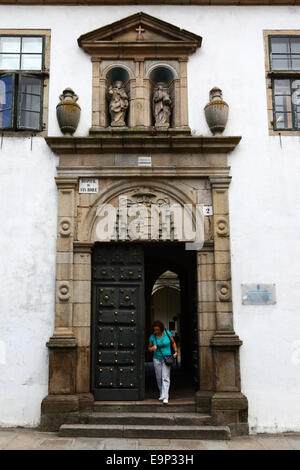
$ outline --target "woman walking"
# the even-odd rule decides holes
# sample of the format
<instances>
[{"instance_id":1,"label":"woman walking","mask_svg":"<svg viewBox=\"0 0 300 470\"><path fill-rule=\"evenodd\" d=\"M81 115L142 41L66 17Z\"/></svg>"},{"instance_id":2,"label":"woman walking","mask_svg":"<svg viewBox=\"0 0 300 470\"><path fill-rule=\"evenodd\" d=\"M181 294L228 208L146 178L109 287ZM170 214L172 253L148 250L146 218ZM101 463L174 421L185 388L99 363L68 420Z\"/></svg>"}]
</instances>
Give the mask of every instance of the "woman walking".
<instances>
[{"instance_id":1,"label":"woman walking","mask_svg":"<svg viewBox=\"0 0 300 470\"><path fill-rule=\"evenodd\" d=\"M171 366L167 365L165 362L165 356L172 356L171 349L171 341L174 351L173 358L177 358L177 346L171 332L165 329L163 323L159 321L155 321L152 326L154 332L150 337L149 342L148 351L154 352L153 360L157 384L160 393L159 400L162 400L164 404L168 404L170 381Z\"/></svg>"}]
</instances>

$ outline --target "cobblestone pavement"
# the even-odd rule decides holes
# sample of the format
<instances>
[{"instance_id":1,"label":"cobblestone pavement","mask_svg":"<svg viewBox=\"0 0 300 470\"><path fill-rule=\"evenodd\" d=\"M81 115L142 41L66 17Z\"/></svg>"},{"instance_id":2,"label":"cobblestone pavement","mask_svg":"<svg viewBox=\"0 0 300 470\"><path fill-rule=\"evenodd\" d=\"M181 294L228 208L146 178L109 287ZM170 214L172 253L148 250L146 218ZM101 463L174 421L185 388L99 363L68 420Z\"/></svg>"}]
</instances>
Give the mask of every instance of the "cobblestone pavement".
<instances>
[{"instance_id":1,"label":"cobblestone pavement","mask_svg":"<svg viewBox=\"0 0 300 470\"><path fill-rule=\"evenodd\" d=\"M41 432L35 429L21 428L0 428L0 450L111 450L200 450L300 450L300 433L266 434L262 434L233 438L229 441L207 440L134 439L92 438L70 438L60 437L55 433L51 433Z\"/></svg>"}]
</instances>

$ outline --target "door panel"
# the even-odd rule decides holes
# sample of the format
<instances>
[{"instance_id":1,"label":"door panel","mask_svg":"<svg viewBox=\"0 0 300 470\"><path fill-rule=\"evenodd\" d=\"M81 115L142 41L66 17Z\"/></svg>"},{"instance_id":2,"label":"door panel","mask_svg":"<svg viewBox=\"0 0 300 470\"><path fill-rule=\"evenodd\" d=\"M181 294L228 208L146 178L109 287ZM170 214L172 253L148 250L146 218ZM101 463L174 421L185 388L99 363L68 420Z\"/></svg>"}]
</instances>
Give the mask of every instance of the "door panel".
<instances>
[{"instance_id":1,"label":"door panel","mask_svg":"<svg viewBox=\"0 0 300 470\"><path fill-rule=\"evenodd\" d=\"M96 400L142 400L144 396L144 263L143 248L124 244L100 244L95 246L93 253L93 285L92 320L93 324L92 353L92 389Z\"/></svg>"}]
</instances>

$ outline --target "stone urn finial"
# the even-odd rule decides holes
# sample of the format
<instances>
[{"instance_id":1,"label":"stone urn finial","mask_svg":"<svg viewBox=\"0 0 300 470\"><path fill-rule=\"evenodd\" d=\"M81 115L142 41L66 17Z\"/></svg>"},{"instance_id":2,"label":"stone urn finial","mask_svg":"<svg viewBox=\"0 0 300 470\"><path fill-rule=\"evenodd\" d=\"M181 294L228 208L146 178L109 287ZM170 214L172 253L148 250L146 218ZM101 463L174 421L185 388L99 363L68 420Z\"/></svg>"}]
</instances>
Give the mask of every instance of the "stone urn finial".
<instances>
[{"instance_id":1,"label":"stone urn finial","mask_svg":"<svg viewBox=\"0 0 300 470\"><path fill-rule=\"evenodd\" d=\"M56 107L58 124L59 124L61 131L64 135L72 136L76 130L79 122L80 117L81 109L78 103L77 104L78 97L75 93L71 88L66 88L59 97L61 101Z\"/></svg>"},{"instance_id":2,"label":"stone urn finial","mask_svg":"<svg viewBox=\"0 0 300 470\"><path fill-rule=\"evenodd\" d=\"M228 118L229 108L228 104L222 99L222 91L219 87L215 87L210 90L209 99L210 97L210 101L204 108L206 120L209 127L211 131L214 135L221 135L223 132L226 126Z\"/></svg>"}]
</instances>

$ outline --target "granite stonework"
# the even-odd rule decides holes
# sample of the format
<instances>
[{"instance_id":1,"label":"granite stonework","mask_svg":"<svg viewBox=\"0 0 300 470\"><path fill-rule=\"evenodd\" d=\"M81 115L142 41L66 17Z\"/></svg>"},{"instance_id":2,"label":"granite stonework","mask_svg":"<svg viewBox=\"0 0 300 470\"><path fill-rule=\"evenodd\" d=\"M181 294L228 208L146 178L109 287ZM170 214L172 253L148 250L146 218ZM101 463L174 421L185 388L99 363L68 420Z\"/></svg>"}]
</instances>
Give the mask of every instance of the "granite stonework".
<instances>
[{"instance_id":1,"label":"granite stonework","mask_svg":"<svg viewBox=\"0 0 300 470\"><path fill-rule=\"evenodd\" d=\"M58 232L58 239L71 239L70 244L63 247L64 251L58 251L57 268L60 289L58 293L55 332L48 344L50 354L49 396L42 403L42 426L52 430L64 422L63 413L80 412L80 395L90 393L90 328L91 251L96 239L94 228L98 205L105 203L116 205L119 195L126 195L129 199L142 190L144 194L155 194L156 198L168 197L170 202L181 200L181 204L205 201L213 204L214 215L207 218L206 236L209 240L198 254L198 295L200 389L195 396L198 411L210 412L216 425L230 425L232 432L247 433L247 400L241 393L239 357L239 349L242 343L233 330L230 263L228 191L230 181L227 154L239 143L240 137L214 137L172 136L168 133L155 137L129 136L125 139L108 138L115 148L109 151L98 143L106 137L67 138L48 138L47 142L60 157L57 180L59 195L59 217L68 217L71 221L69 234ZM136 155L142 153L147 145L152 156L153 167L142 169L133 165L125 165L131 153ZM90 176L99 179L99 194L78 194L78 181L81 176ZM124 156L125 166L115 165L115 153ZM90 407L93 400L91 396L85 406ZM130 154L126 147L130 140Z\"/></svg>"},{"instance_id":2,"label":"granite stonework","mask_svg":"<svg viewBox=\"0 0 300 470\"><path fill-rule=\"evenodd\" d=\"M205 244L197 254L198 324L198 351L200 376L199 389L195 395L196 410L201 413L208 412L212 418L213 425L230 427L232 433L247 433L247 399L241 392L239 349L242 343L233 328L231 284L229 211L228 194L231 177L229 175L228 154L234 150L242 137L232 136L192 136L188 126L187 97L187 57L202 45L200 37L144 14L140 13L82 36L78 40L79 45L93 57L93 121L90 135L85 137L47 137L46 142L59 157L56 181L58 190L57 289L54 334L47 344L50 352L49 379L49 394L42 402L42 428L54 430L65 422L66 414L79 414L93 408L93 397L90 393L91 283L91 252L97 240L97 210L103 203L117 206L120 196L126 196L129 201L159 200L179 204L208 204L213 206L213 215L205 217ZM173 119L168 129L155 129L151 122L150 107L149 72L163 62L175 74ZM131 74L128 123L127 128L112 128L108 123L105 82L107 73L114 67L123 67ZM99 193L79 194L79 180L82 176L98 179ZM137 165L137 156L151 156L152 164L146 168ZM159 57L153 57L153 43L161 44L163 40ZM136 35L140 26L145 29L143 41Z\"/></svg>"}]
</instances>

